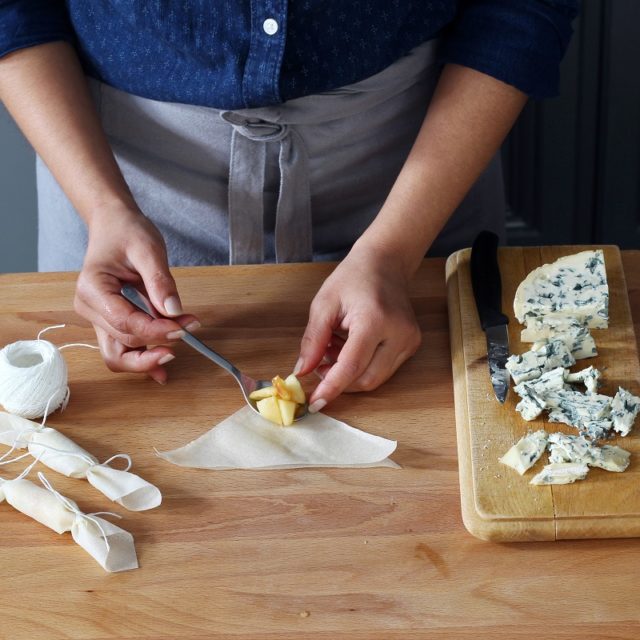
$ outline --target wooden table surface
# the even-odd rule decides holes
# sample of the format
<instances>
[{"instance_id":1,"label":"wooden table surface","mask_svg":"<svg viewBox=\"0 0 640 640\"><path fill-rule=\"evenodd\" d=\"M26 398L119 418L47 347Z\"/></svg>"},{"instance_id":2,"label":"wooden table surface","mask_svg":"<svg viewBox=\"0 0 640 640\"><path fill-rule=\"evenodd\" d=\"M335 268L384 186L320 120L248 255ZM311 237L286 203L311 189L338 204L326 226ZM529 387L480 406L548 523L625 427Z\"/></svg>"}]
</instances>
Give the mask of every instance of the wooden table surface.
<instances>
[{"instance_id":1,"label":"wooden table surface","mask_svg":"<svg viewBox=\"0 0 640 640\"><path fill-rule=\"evenodd\" d=\"M412 297L424 335L422 350L389 382L375 392L340 397L326 412L355 426L399 441L394 458L404 469L314 469L216 472L178 468L158 459L152 452L183 445L240 407L239 392L228 375L179 344L166 387L136 376L110 374L94 350L66 349L72 398L66 411L49 421L102 460L119 451L133 455L134 471L162 488L163 506L147 513L128 513L82 482L48 472L49 479L85 511L113 510L124 516L117 524L134 533L141 569L108 575L65 534L60 536L0 503L0 639L270 639L333 640L577 638L594 640L640 638L640 539L494 544L477 540L465 531L460 515L452 384L443 260L427 260L412 283ZM289 371L294 364L311 297L331 268L328 264L178 269L176 275L186 308L200 315L206 327L199 334L256 378ZM91 329L72 312L73 274L0 275L0 344L32 338L45 326L65 322L67 327L47 335L54 343L93 341ZM623 254L637 337L640 333L640 250ZM17 462L2 471L7 478L22 468Z\"/></svg>"}]
</instances>

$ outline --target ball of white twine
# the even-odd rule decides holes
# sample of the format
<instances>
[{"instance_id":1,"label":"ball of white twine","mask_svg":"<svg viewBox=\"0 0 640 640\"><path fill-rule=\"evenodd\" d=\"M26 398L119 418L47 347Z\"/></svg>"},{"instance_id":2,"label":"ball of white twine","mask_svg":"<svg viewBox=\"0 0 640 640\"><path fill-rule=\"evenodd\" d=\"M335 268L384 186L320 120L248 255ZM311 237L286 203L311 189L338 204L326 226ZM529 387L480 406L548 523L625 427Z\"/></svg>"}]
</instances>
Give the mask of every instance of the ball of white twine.
<instances>
[{"instance_id":1,"label":"ball of white twine","mask_svg":"<svg viewBox=\"0 0 640 640\"><path fill-rule=\"evenodd\" d=\"M64 359L58 348L48 340L38 339L11 343L0 350L0 403L6 411L30 419L40 417L61 407L66 406L69 394L67 367Z\"/></svg>"}]
</instances>

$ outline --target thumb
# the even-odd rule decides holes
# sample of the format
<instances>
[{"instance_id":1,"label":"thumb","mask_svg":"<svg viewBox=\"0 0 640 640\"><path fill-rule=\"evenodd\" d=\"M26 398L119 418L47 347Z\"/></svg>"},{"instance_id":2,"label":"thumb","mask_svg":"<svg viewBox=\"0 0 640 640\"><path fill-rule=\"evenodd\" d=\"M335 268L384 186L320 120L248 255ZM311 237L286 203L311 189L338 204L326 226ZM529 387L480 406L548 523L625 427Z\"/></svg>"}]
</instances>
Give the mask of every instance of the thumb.
<instances>
[{"instance_id":1,"label":"thumb","mask_svg":"<svg viewBox=\"0 0 640 640\"><path fill-rule=\"evenodd\" d=\"M332 337L337 315L337 306L323 304L321 311L315 300L311 305L308 323L301 341L300 355L294 370L294 374L303 376L315 369L320 363L325 354Z\"/></svg>"},{"instance_id":2,"label":"thumb","mask_svg":"<svg viewBox=\"0 0 640 640\"><path fill-rule=\"evenodd\" d=\"M164 246L156 244L147 250L144 254L139 256L135 266L142 279L152 305L161 313L170 317L179 316L183 314L182 306L175 281L169 270L167 255Z\"/></svg>"}]
</instances>

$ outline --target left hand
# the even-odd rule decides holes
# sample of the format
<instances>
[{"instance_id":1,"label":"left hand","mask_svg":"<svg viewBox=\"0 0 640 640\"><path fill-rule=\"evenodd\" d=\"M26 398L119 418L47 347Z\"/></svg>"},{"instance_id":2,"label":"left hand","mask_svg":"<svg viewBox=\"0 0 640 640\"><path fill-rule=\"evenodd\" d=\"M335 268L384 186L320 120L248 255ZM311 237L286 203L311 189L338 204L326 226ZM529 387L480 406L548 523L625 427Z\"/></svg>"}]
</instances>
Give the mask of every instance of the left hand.
<instances>
[{"instance_id":1,"label":"left hand","mask_svg":"<svg viewBox=\"0 0 640 640\"><path fill-rule=\"evenodd\" d=\"M301 344L300 358L296 367L297 374L304 375L316 369L322 380L309 398L310 412L319 411L343 392L368 391L376 388L388 379L420 347L421 335L408 295L408 280L399 264L395 264L393 258L377 254L374 250L356 245L323 284L311 304L309 321ZM345 341L335 336L346 335Z\"/></svg>"}]
</instances>

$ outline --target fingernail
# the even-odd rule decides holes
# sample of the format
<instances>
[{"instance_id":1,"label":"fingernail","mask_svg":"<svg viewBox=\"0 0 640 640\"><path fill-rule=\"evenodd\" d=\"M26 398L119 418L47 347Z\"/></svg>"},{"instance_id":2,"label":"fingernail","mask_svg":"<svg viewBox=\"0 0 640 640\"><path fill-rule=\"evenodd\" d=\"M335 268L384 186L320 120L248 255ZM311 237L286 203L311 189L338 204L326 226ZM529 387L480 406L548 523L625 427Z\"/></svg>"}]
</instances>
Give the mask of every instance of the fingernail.
<instances>
[{"instance_id":1,"label":"fingernail","mask_svg":"<svg viewBox=\"0 0 640 640\"><path fill-rule=\"evenodd\" d=\"M183 312L181 304L179 298L176 296L170 296L165 299L164 304L166 314L170 316L174 316L181 315Z\"/></svg>"},{"instance_id":2,"label":"fingernail","mask_svg":"<svg viewBox=\"0 0 640 640\"><path fill-rule=\"evenodd\" d=\"M311 404L308 409L309 413L316 413L326 406L327 402L323 399L318 399Z\"/></svg>"},{"instance_id":3,"label":"fingernail","mask_svg":"<svg viewBox=\"0 0 640 640\"><path fill-rule=\"evenodd\" d=\"M297 376L302 369L303 369L304 360L301 356L297 361L293 370L293 374Z\"/></svg>"},{"instance_id":4,"label":"fingernail","mask_svg":"<svg viewBox=\"0 0 640 640\"><path fill-rule=\"evenodd\" d=\"M177 331L168 332L166 336L168 341L176 340L180 339L186 335L184 330L175 330Z\"/></svg>"},{"instance_id":5,"label":"fingernail","mask_svg":"<svg viewBox=\"0 0 640 640\"><path fill-rule=\"evenodd\" d=\"M193 321L189 323L184 327L186 330L191 332L196 330L201 327L201 323L198 321Z\"/></svg>"},{"instance_id":6,"label":"fingernail","mask_svg":"<svg viewBox=\"0 0 640 640\"><path fill-rule=\"evenodd\" d=\"M171 354L165 354L163 357L158 360L158 365L163 365L169 362L174 359L175 359L175 355Z\"/></svg>"},{"instance_id":7,"label":"fingernail","mask_svg":"<svg viewBox=\"0 0 640 640\"><path fill-rule=\"evenodd\" d=\"M324 380L324 376L323 375L318 369L314 369L313 373L321 380Z\"/></svg>"}]
</instances>

